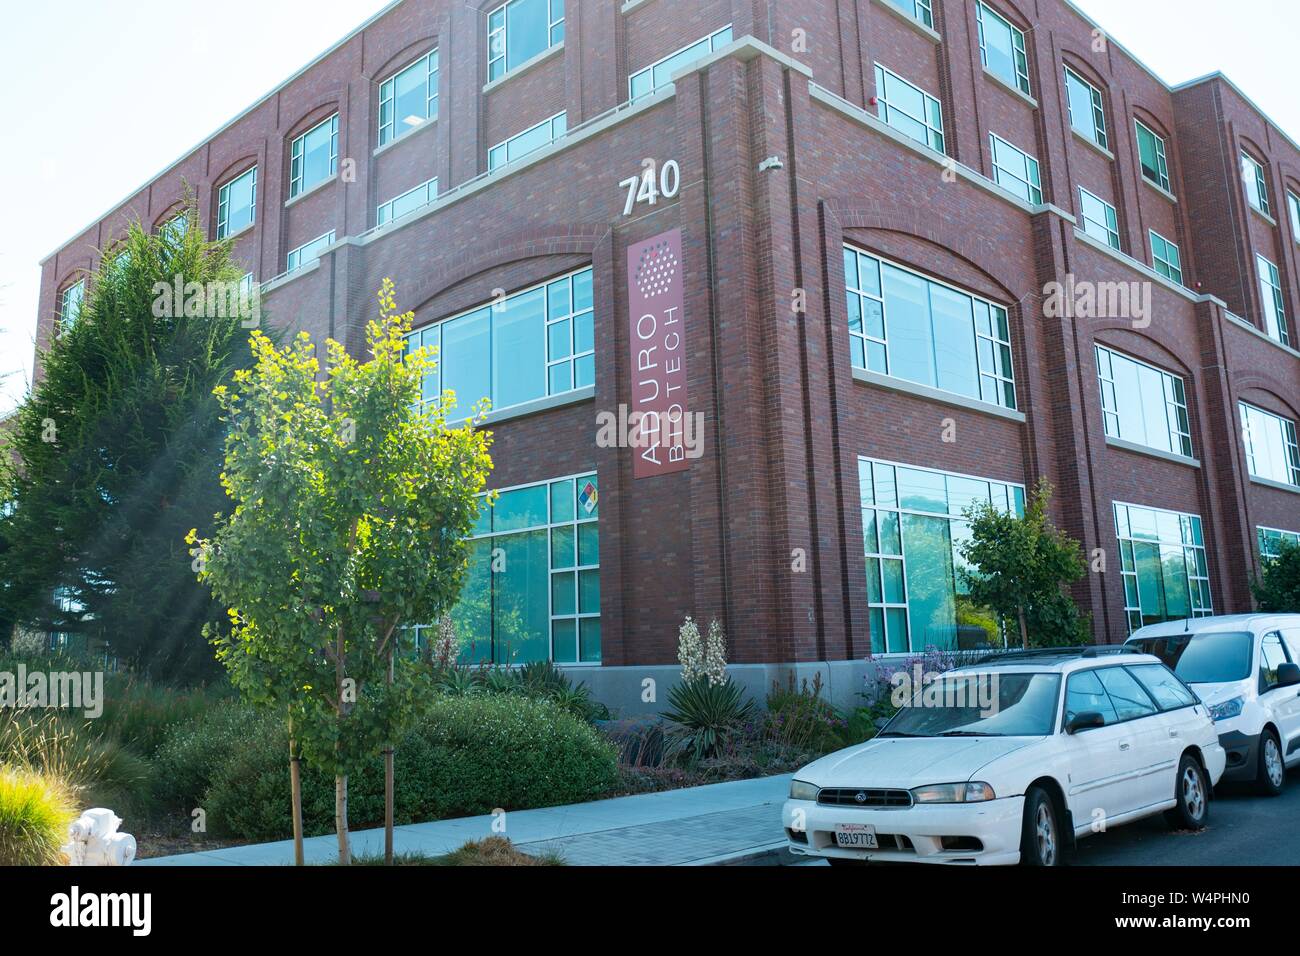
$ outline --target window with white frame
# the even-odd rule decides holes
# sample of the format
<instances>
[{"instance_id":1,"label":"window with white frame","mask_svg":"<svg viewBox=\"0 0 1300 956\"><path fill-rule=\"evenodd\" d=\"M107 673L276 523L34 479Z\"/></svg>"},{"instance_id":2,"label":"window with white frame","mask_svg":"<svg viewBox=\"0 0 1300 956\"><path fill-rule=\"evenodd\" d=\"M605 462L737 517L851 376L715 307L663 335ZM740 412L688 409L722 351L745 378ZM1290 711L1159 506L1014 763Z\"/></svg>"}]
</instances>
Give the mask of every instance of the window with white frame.
<instances>
[{"instance_id":1,"label":"window with white frame","mask_svg":"<svg viewBox=\"0 0 1300 956\"><path fill-rule=\"evenodd\" d=\"M1267 561L1281 556L1282 548L1287 545L1300 548L1300 532L1289 531L1278 529L1258 526L1257 531L1261 558Z\"/></svg>"},{"instance_id":2,"label":"window with white frame","mask_svg":"<svg viewBox=\"0 0 1300 956\"><path fill-rule=\"evenodd\" d=\"M1292 486L1300 486L1300 448L1297 444L1296 422L1244 402L1239 402L1248 471L1251 476Z\"/></svg>"},{"instance_id":3,"label":"window with white frame","mask_svg":"<svg viewBox=\"0 0 1300 956\"><path fill-rule=\"evenodd\" d=\"M1292 237L1295 242L1300 243L1300 197L1288 190L1287 195L1287 200L1292 232Z\"/></svg>"},{"instance_id":4,"label":"window with white frame","mask_svg":"<svg viewBox=\"0 0 1300 956\"><path fill-rule=\"evenodd\" d=\"M598 480L593 472L498 490L492 504L482 495L479 518L469 540L469 560L464 584L451 616L461 648L460 661L467 664L520 664L549 660L559 664L600 664L601 658ZM417 646L427 646L437 639L436 626L416 627Z\"/></svg>"},{"instance_id":5,"label":"window with white frame","mask_svg":"<svg viewBox=\"0 0 1300 956\"><path fill-rule=\"evenodd\" d=\"M59 316L61 327L65 329L71 328L76 322L80 314L84 300L85 292L85 280L82 279L65 287L60 295Z\"/></svg>"},{"instance_id":6,"label":"window with white frame","mask_svg":"<svg viewBox=\"0 0 1300 956\"><path fill-rule=\"evenodd\" d=\"M186 212L182 212L163 223L159 230L159 234L174 242L181 240L189 230L189 218Z\"/></svg>"},{"instance_id":7,"label":"window with white frame","mask_svg":"<svg viewBox=\"0 0 1300 956\"><path fill-rule=\"evenodd\" d=\"M1105 434L1113 438L1188 457L1193 455L1185 387L1183 378L1107 347L1096 344L1095 349Z\"/></svg>"},{"instance_id":8,"label":"window with white frame","mask_svg":"<svg viewBox=\"0 0 1300 956\"><path fill-rule=\"evenodd\" d=\"M994 173L993 179L998 185L1031 204L1038 205L1043 202L1039 165L1036 159L995 134L990 132L992 162Z\"/></svg>"},{"instance_id":9,"label":"window with white frame","mask_svg":"<svg viewBox=\"0 0 1300 956\"><path fill-rule=\"evenodd\" d=\"M1007 309L1001 306L847 245L843 248L852 366L1013 409L1017 408Z\"/></svg>"},{"instance_id":10,"label":"window with white frame","mask_svg":"<svg viewBox=\"0 0 1300 956\"><path fill-rule=\"evenodd\" d=\"M322 251L335 242L335 230L330 231L288 252L286 272L292 272L309 265L318 259Z\"/></svg>"},{"instance_id":11,"label":"window with white frame","mask_svg":"<svg viewBox=\"0 0 1300 956\"><path fill-rule=\"evenodd\" d=\"M1213 615L1213 608L1201 518L1196 515L1115 502L1114 506L1116 530L1121 559L1121 571L1125 595L1125 612L1130 632L1149 624Z\"/></svg>"},{"instance_id":12,"label":"window with white frame","mask_svg":"<svg viewBox=\"0 0 1300 956\"><path fill-rule=\"evenodd\" d=\"M1183 284L1183 277L1179 247L1153 230L1149 230L1149 235L1153 259L1153 268L1161 275L1179 284Z\"/></svg>"},{"instance_id":13,"label":"window with white frame","mask_svg":"<svg viewBox=\"0 0 1300 956\"><path fill-rule=\"evenodd\" d=\"M1168 192L1171 186L1164 139L1139 120L1135 120L1139 157L1142 175L1149 181Z\"/></svg>"},{"instance_id":14,"label":"window with white frame","mask_svg":"<svg viewBox=\"0 0 1300 956\"><path fill-rule=\"evenodd\" d=\"M939 100L880 65L876 63L875 72L879 118L900 132L923 143L938 152L944 152L945 144L943 129L942 109Z\"/></svg>"},{"instance_id":15,"label":"window with white frame","mask_svg":"<svg viewBox=\"0 0 1300 956\"><path fill-rule=\"evenodd\" d=\"M1116 208L1080 186L1080 215L1085 233L1106 243L1117 250L1121 249L1120 237L1118 232Z\"/></svg>"},{"instance_id":16,"label":"window with white frame","mask_svg":"<svg viewBox=\"0 0 1300 956\"><path fill-rule=\"evenodd\" d=\"M995 626L983 630L959 622L961 604L968 603L969 588L961 572L970 569L960 554L971 533L965 513L970 506L988 505L1002 512L1024 515L1026 494L1022 485L864 458L858 459L870 632L873 653L921 652L929 646L945 650L1001 643Z\"/></svg>"},{"instance_id":17,"label":"window with white frame","mask_svg":"<svg viewBox=\"0 0 1300 956\"><path fill-rule=\"evenodd\" d=\"M732 41L732 25L727 26L661 59L629 76L629 99L634 101L650 94L671 82L673 73L706 55L723 47Z\"/></svg>"},{"instance_id":18,"label":"window with white frame","mask_svg":"<svg viewBox=\"0 0 1300 956\"><path fill-rule=\"evenodd\" d=\"M438 366L426 373L421 396L425 402L436 401L445 390L454 391L459 416L470 416L474 405L486 397L495 412L549 396L566 393L595 384L594 323L591 267L586 268L512 294L493 304L489 304L411 332L406 339L410 350L424 347L438 352Z\"/></svg>"},{"instance_id":19,"label":"window with white frame","mask_svg":"<svg viewBox=\"0 0 1300 956\"><path fill-rule=\"evenodd\" d=\"M1257 266L1266 332L1270 337L1284 345L1289 345L1290 337L1286 321L1285 304L1279 271L1275 264L1257 253Z\"/></svg>"},{"instance_id":20,"label":"window with white frame","mask_svg":"<svg viewBox=\"0 0 1300 956\"><path fill-rule=\"evenodd\" d=\"M556 140L563 137L567 130L567 111L562 111L550 118L492 147L489 151L488 171L493 171L528 154L549 145Z\"/></svg>"},{"instance_id":21,"label":"window with white frame","mask_svg":"<svg viewBox=\"0 0 1300 956\"><path fill-rule=\"evenodd\" d=\"M984 3L978 3L976 7L977 25L982 65L1006 83L1029 95L1031 91L1024 32Z\"/></svg>"},{"instance_id":22,"label":"window with white frame","mask_svg":"<svg viewBox=\"0 0 1300 956\"><path fill-rule=\"evenodd\" d=\"M332 116L294 139L291 145L290 199L335 175L337 171L338 151L338 113Z\"/></svg>"},{"instance_id":23,"label":"window with white frame","mask_svg":"<svg viewBox=\"0 0 1300 956\"><path fill-rule=\"evenodd\" d=\"M434 177L382 204L377 207L376 225L381 226L410 213L434 201L438 193L438 178Z\"/></svg>"},{"instance_id":24,"label":"window with white frame","mask_svg":"<svg viewBox=\"0 0 1300 956\"><path fill-rule=\"evenodd\" d=\"M255 277L253 272L249 271L240 279L240 289L242 297L246 300L252 295L255 284Z\"/></svg>"},{"instance_id":25,"label":"window with white frame","mask_svg":"<svg viewBox=\"0 0 1300 956\"><path fill-rule=\"evenodd\" d=\"M1271 215L1271 208L1264 169L1263 165L1243 149L1240 157L1242 177L1248 201L1253 208L1267 215Z\"/></svg>"},{"instance_id":26,"label":"window with white frame","mask_svg":"<svg viewBox=\"0 0 1300 956\"><path fill-rule=\"evenodd\" d=\"M933 16L931 6L931 0L884 0L897 9L928 27L933 28Z\"/></svg>"},{"instance_id":27,"label":"window with white frame","mask_svg":"<svg viewBox=\"0 0 1300 956\"><path fill-rule=\"evenodd\" d=\"M490 12L488 16L488 80L495 80L564 40L564 0L511 0Z\"/></svg>"},{"instance_id":28,"label":"window with white frame","mask_svg":"<svg viewBox=\"0 0 1300 956\"><path fill-rule=\"evenodd\" d=\"M1101 91L1067 67L1065 73L1068 112L1072 128L1087 138L1104 148L1108 148L1108 138Z\"/></svg>"},{"instance_id":29,"label":"window with white frame","mask_svg":"<svg viewBox=\"0 0 1300 956\"><path fill-rule=\"evenodd\" d=\"M429 121L438 118L438 102L439 51L435 49L381 83L379 97L379 146L383 146Z\"/></svg>"},{"instance_id":30,"label":"window with white frame","mask_svg":"<svg viewBox=\"0 0 1300 956\"><path fill-rule=\"evenodd\" d=\"M217 239L223 239L236 234L255 223L256 214L257 167L254 166L220 187L218 196Z\"/></svg>"}]
</instances>

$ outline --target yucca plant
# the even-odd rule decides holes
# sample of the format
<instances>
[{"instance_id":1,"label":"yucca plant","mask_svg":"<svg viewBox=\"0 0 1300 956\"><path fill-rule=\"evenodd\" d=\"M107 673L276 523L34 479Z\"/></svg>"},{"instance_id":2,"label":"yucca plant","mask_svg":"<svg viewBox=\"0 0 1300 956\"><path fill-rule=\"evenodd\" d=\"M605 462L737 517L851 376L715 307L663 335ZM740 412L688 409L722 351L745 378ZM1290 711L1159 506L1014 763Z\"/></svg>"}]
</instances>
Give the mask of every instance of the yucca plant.
<instances>
[{"instance_id":1,"label":"yucca plant","mask_svg":"<svg viewBox=\"0 0 1300 956\"><path fill-rule=\"evenodd\" d=\"M692 763L715 755L733 732L754 716L754 702L746 698L741 687L728 676L720 682L712 681L706 675L676 684L668 693L669 710L663 715L672 726L669 748L675 756L685 755Z\"/></svg>"},{"instance_id":2,"label":"yucca plant","mask_svg":"<svg viewBox=\"0 0 1300 956\"><path fill-rule=\"evenodd\" d=\"M68 837L68 829L76 814L72 799L67 789L53 777L28 769L10 766L0 766L0 866L32 866L57 865L63 862L60 849Z\"/></svg>"}]
</instances>

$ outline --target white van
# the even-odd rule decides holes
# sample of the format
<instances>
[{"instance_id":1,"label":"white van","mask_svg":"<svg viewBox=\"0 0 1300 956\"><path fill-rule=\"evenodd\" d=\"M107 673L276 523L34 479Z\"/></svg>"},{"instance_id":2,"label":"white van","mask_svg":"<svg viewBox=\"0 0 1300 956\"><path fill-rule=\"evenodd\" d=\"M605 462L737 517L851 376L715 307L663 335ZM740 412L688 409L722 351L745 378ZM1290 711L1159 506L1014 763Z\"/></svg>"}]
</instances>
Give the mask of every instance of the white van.
<instances>
[{"instance_id":1,"label":"white van","mask_svg":"<svg viewBox=\"0 0 1300 956\"><path fill-rule=\"evenodd\" d=\"M1127 643L1161 659L1196 692L1209 709L1228 759L1224 780L1254 781L1265 794L1278 795L1285 785L1285 769L1300 765L1300 614L1247 614L1210 617L1150 625L1137 630Z\"/></svg>"}]
</instances>

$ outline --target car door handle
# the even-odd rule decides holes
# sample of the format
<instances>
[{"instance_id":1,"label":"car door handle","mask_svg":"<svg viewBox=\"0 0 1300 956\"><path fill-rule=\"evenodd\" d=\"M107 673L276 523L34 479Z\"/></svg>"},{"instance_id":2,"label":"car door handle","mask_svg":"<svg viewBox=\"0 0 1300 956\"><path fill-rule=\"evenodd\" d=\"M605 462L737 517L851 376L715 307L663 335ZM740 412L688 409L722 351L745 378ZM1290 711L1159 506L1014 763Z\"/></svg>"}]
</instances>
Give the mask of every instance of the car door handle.
<instances>
[{"instance_id":1,"label":"car door handle","mask_svg":"<svg viewBox=\"0 0 1300 956\"><path fill-rule=\"evenodd\" d=\"M1127 751L1130 749L1130 745L1127 741L1119 744L1119 749L1122 751Z\"/></svg>"},{"instance_id":2,"label":"car door handle","mask_svg":"<svg viewBox=\"0 0 1300 956\"><path fill-rule=\"evenodd\" d=\"M1179 731L1176 729L1169 729L1169 735L1171 738L1175 738L1179 736Z\"/></svg>"}]
</instances>

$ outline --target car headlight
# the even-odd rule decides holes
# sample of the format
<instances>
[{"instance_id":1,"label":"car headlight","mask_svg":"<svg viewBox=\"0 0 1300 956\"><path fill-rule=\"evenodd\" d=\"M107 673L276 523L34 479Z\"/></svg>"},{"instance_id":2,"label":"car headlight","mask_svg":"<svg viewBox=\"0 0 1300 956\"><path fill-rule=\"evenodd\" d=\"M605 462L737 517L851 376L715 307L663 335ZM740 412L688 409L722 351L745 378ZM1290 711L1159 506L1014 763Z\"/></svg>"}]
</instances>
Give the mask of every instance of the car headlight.
<instances>
[{"instance_id":1,"label":"car headlight","mask_svg":"<svg viewBox=\"0 0 1300 956\"><path fill-rule=\"evenodd\" d=\"M915 803L962 803L990 801L996 799L992 786L984 782L959 783L939 784L914 788L911 792Z\"/></svg>"},{"instance_id":2,"label":"car headlight","mask_svg":"<svg viewBox=\"0 0 1300 956\"><path fill-rule=\"evenodd\" d=\"M1240 715L1244 707L1244 697L1240 696L1219 703L1209 707L1209 714L1214 721L1226 720Z\"/></svg>"},{"instance_id":3,"label":"car headlight","mask_svg":"<svg viewBox=\"0 0 1300 956\"><path fill-rule=\"evenodd\" d=\"M812 784L798 780L792 780L789 794L790 799L799 800L815 801L819 792L819 788Z\"/></svg>"}]
</instances>

